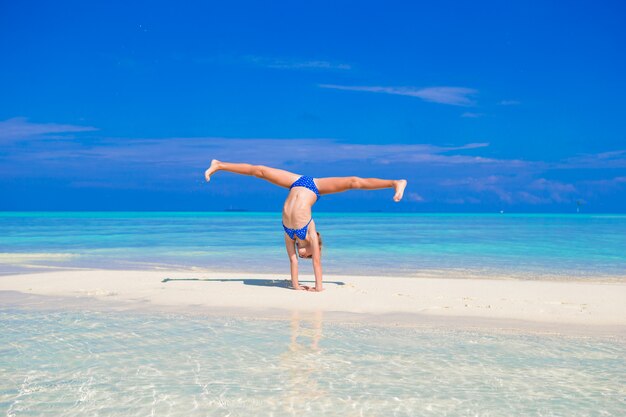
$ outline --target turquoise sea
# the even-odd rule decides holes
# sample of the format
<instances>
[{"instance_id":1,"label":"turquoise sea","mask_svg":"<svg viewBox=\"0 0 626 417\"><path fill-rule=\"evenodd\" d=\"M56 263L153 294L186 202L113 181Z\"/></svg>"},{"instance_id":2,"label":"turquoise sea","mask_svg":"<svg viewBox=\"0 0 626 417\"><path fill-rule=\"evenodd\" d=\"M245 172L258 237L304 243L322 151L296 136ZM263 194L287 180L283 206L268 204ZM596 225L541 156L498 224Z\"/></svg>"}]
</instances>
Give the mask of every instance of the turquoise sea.
<instances>
[{"instance_id":1,"label":"turquoise sea","mask_svg":"<svg viewBox=\"0 0 626 417\"><path fill-rule=\"evenodd\" d=\"M581 336L505 330L477 330L427 325L368 324L333 320L328 313L291 311L281 318L255 319L198 312L179 313L104 307L108 304L0 292L0 414L9 417L32 416L410 416L623 416L626 409L626 338L617 334ZM504 275L524 279L625 279L626 215L526 215L322 213L314 215L324 240L324 265L326 273L419 276L429 270L460 278ZM113 270L123 268L191 268L288 274L279 214L259 213L0 213L0 273L95 267Z\"/></svg>"},{"instance_id":2,"label":"turquoise sea","mask_svg":"<svg viewBox=\"0 0 626 417\"><path fill-rule=\"evenodd\" d=\"M324 241L323 263L326 274L355 274L417 276L436 271L450 277L481 276L508 276L531 279L590 279L609 276L615 279L626 279L626 215L550 214L412 214L354 213L314 213L314 219ZM280 213L216 212L0 212L0 273L35 271L38 266L63 268L92 267L116 269L155 268L196 268L229 271L288 273Z\"/></svg>"}]
</instances>

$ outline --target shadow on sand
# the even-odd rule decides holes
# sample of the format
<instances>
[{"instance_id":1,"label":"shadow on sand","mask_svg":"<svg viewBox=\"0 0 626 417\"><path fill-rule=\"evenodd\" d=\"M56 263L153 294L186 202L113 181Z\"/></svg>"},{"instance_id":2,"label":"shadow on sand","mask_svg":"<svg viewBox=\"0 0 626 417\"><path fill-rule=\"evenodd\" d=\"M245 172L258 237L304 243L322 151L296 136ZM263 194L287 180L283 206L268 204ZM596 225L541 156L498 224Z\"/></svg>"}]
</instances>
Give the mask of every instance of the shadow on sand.
<instances>
[{"instance_id":1,"label":"shadow on sand","mask_svg":"<svg viewBox=\"0 0 626 417\"><path fill-rule=\"evenodd\" d=\"M275 279L277 280L267 279L217 279L183 278L165 278L160 282L164 283L176 281L194 281L217 282L241 282L245 285L275 287L288 289L292 289L290 280ZM340 281L324 281L324 284L332 284L340 286L346 285L345 283ZM316 283L313 281L300 281L301 284Z\"/></svg>"}]
</instances>

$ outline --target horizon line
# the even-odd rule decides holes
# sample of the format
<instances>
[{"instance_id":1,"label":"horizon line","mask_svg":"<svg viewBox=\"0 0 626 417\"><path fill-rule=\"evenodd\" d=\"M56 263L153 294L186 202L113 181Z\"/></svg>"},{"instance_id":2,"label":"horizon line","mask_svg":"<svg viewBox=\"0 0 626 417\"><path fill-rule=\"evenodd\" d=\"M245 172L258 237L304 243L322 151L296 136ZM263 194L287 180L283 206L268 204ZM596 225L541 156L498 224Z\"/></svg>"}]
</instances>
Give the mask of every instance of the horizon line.
<instances>
[{"instance_id":1,"label":"horizon line","mask_svg":"<svg viewBox=\"0 0 626 417\"><path fill-rule=\"evenodd\" d=\"M364 214L469 214L496 214L500 215L511 214L525 214L548 215L566 214L577 215L596 215L600 214L607 215L626 215L626 211L622 212L596 212L588 211L584 212L568 211L508 211L504 210L498 211L422 211L394 211L370 210L368 211L316 211L315 214L336 214L341 213ZM279 213L279 211L271 210L251 210L241 209L208 210L204 211L196 210L0 210L0 214L35 213L209 213L232 214L240 214Z\"/></svg>"}]
</instances>

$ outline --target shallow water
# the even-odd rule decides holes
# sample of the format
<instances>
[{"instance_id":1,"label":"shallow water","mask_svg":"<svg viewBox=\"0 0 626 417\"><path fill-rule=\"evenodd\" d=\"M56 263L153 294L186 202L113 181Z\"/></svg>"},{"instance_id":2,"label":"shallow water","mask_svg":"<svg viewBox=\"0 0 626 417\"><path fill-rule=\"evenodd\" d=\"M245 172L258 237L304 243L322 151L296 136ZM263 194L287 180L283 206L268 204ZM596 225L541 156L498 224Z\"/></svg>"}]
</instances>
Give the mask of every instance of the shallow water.
<instances>
[{"instance_id":1,"label":"shallow water","mask_svg":"<svg viewBox=\"0 0 626 417\"><path fill-rule=\"evenodd\" d=\"M605 276L626 280L626 215L409 214L357 213L315 213L314 218L324 240L324 267L327 274L364 274L416 276L428 271L440 271L448 276L503 275L525 278L590 279ZM280 215L273 213L107 212L103 213L89 212L5 212L0 214L0 273L22 272L44 267L149 268L203 268L215 270L273 273L288 273ZM310 263L302 262L302 273L311 273Z\"/></svg>"},{"instance_id":2,"label":"shallow water","mask_svg":"<svg viewBox=\"0 0 626 417\"><path fill-rule=\"evenodd\" d=\"M47 311L11 307L0 309L0 413L9 416L321 416L622 416L626 405L626 342L616 338L572 337L425 328L371 326L325 321L322 313L293 313L287 320L257 320L150 313Z\"/></svg>"}]
</instances>

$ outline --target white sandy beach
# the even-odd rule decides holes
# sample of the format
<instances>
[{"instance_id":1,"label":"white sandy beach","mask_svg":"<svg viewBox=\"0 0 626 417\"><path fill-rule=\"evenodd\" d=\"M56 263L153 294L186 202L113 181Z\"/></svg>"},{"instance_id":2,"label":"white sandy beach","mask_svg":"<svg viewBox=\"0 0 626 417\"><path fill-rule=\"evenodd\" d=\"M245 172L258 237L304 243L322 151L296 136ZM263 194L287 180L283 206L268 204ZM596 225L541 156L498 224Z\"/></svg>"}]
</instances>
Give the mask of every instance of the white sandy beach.
<instances>
[{"instance_id":1,"label":"white sandy beach","mask_svg":"<svg viewBox=\"0 0 626 417\"><path fill-rule=\"evenodd\" d=\"M203 309L231 311L304 311L320 311L336 313L355 313L401 322L410 317L455 319L469 325L492 321L499 326L524 323L528 326L559 331L565 327L608 330L609 333L624 333L626 329L626 284L613 282L549 281L527 281L521 280L378 277L370 276L325 276L325 292L315 293L286 289L283 276L261 274L211 272L79 270L0 276L0 291L15 291L26 294L99 300L169 309ZM313 277L302 276L301 282L313 281Z\"/></svg>"}]
</instances>

